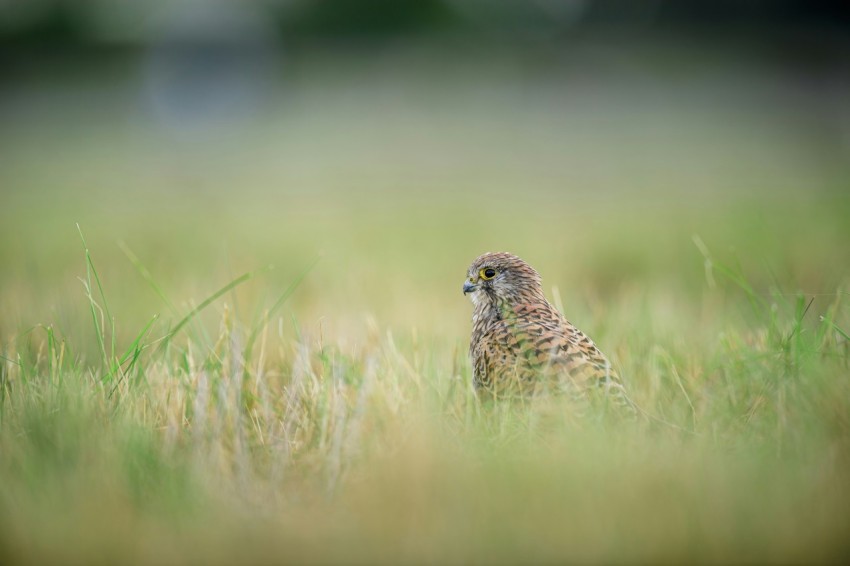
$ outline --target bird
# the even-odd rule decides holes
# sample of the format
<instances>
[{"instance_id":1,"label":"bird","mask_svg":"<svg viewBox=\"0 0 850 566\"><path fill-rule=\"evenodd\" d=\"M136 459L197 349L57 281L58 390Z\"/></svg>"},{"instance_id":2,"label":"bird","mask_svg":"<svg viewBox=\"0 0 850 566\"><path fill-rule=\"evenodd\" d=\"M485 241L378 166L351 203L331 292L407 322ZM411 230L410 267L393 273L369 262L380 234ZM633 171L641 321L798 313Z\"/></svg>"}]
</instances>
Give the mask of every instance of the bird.
<instances>
[{"instance_id":1,"label":"bird","mask_svg":"<svg viewBox=\"0 0 850 566\"><path fill-rule=\"evenodd\" d=\"M625 388L610 362L590 338L567 320L544 296L540 274L521 258L506 252L488 252L475 259L469 267L462 288L473 304L472 329L469 351L473 370L473 385L478 397L484 399L528 399L550 393L561 393L580 403L583 412L593 399L601 399L631 416L635 413L635 407L626 394Z\"/></svg>"}]
</instances>

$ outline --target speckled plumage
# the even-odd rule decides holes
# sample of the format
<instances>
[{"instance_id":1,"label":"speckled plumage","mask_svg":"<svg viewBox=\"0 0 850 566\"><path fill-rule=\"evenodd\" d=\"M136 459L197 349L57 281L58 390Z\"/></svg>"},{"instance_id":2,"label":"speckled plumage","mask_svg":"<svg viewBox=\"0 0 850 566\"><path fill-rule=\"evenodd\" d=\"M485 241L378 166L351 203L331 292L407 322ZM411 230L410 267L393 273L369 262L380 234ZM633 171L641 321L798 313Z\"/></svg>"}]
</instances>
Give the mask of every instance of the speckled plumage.
<instances>
[{"instance_id":1,"label":"speckled plumage","mask_svg":"<svg viewBox=\"0 0 850 566\"><path fill-rule=\"evenodd\" d=\"M632 413L634 409L609 361L588 337L564 318L545 298L539 274L520 258L508 253L486 253L472 262L463 289L473 302L472 331L470 353L473 365L473 382L480 397L525 398L545 392L565 393L582 402L597 395Z\"/></svg>"}]
</instances>

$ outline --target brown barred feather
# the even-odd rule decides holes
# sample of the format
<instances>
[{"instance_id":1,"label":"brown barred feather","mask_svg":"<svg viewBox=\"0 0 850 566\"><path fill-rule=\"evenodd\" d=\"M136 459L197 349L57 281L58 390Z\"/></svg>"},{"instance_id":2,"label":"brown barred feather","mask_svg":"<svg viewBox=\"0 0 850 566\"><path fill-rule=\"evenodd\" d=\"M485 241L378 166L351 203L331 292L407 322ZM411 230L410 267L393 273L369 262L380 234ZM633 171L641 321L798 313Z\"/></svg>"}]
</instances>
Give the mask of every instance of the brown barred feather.
<instances>
[{"instance_id":1,"label":"brown barred feather","mask_svg":"<svg viewBox=\"0 0 850 566\"><path fill-rule=\"evenodd\" d=\"M612 365L590 338L565 319L544 297L539 273L517 256L504 252L484 254L472 262L464 286L464 294L469 294L474 306L470 354L473 366L473 383L480 397L491 398L510 398L535 396L545 392L559 392L583 402L597 396L632 416L636 411Z\"/></svg>"}]
</instances>

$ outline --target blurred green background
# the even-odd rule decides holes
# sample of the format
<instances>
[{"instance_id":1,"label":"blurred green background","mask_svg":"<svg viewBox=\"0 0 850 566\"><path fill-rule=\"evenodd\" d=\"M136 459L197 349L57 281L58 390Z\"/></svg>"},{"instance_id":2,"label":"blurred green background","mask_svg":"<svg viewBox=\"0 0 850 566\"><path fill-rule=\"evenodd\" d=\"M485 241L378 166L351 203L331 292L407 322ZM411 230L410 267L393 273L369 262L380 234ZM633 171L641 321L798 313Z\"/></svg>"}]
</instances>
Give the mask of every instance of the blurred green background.
<instances>
[{"instance_id":1,"label":"blurred green background","mask_svg":"<svg viewBox=\"0 0 850 566\"><path fill-rule=\"evenodd\" d=\"M106 270L133 270L115 243L124 241L179 300L208 292L229 274L273 264L272 282L286 282L318 253L325 258L305 285L314 298L308 317L374 312L399 324L446 316L437 308L456 301L457 277L473 257L486 250L507 249L526 257L565 293L635 284L657 284L696 291L702 288L701 257L691 238L698 233L716 253L737 250L760 278L779 273L793 291L828 292L845 276L847 229L845 219L850 165L850 76L848 72L848 10L825 3L428 1L424 2L74 2L46 1L1 4L0 181L2 192L3 331L60 315L81 266L75 223L80 223ZM139 280L122 306L142 319L161 306ZM449 326L460 334L467 314L459 304Z\"/></svg>"}]
</instances>

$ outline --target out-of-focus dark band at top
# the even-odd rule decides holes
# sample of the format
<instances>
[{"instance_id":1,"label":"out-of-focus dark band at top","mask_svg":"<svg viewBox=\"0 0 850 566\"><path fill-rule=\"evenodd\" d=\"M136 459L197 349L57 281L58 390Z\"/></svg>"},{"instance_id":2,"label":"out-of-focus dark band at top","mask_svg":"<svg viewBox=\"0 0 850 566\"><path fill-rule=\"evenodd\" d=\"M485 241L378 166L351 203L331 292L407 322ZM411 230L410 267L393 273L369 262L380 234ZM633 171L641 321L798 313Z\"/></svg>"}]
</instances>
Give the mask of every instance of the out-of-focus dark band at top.
<instances>
[{"instance_id":1,"label":"out-of-focus dark band at top","mask_svg":"<svg viewBox=\"0 0 850 566\"><path fill-rule=\"evenodd\" d=\"M850 3L821 0L776 0L769 2L742 2L738 0L659 0L644 3L631 0L420 0L266 0L262 2L236 2L224 0L114 2L102 0L8 0L0 4L0 43L125 45L144 44L156 40L173 27L173 20L192 19L194 28L211 32L214 37L246 38L257 31L257 21L274 38L288 41L337 39L364 40L414 36L442 36L458 34L466 38L497 36L501 41L514 39L520 41L542 37L555 41L568 40L575 35L615 25L618 31L646 33L695 30L711 33L742 32L749 36L766 35L791 29L814 30L845 38L850 27ZM206 38L208 34L187 32L183 39L189 41Z\"/></svg>"}]
</instances>

